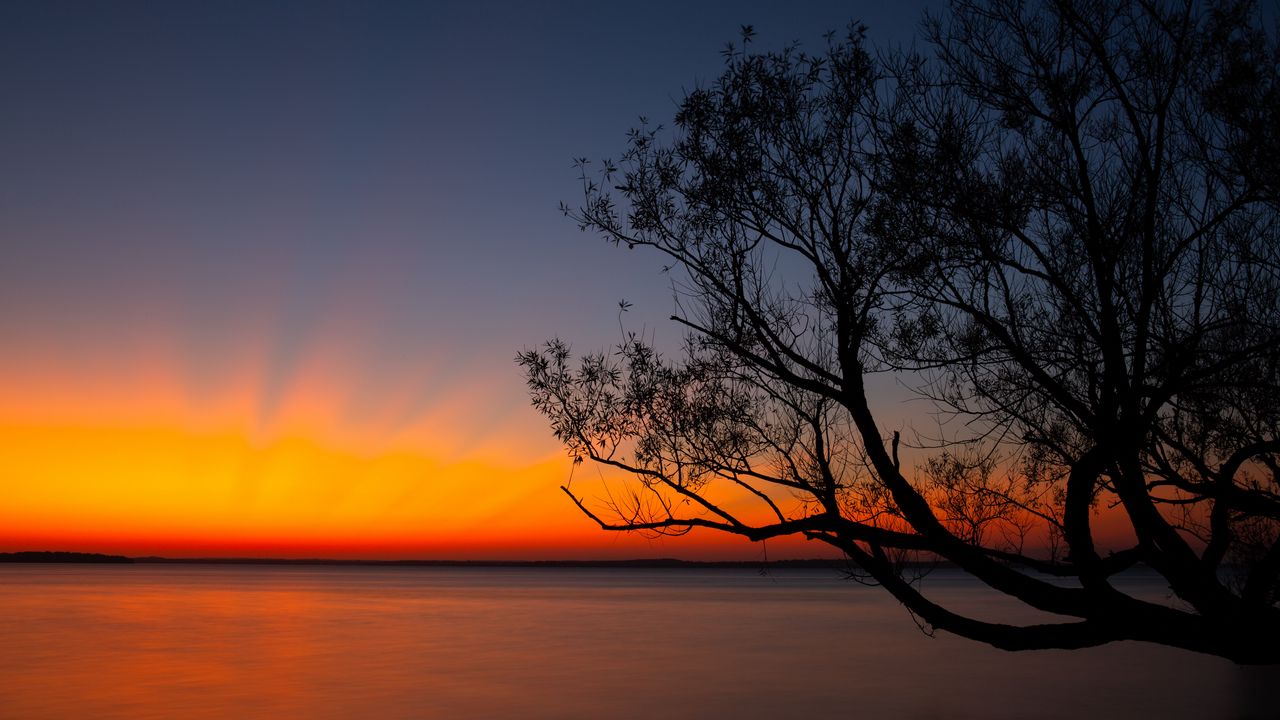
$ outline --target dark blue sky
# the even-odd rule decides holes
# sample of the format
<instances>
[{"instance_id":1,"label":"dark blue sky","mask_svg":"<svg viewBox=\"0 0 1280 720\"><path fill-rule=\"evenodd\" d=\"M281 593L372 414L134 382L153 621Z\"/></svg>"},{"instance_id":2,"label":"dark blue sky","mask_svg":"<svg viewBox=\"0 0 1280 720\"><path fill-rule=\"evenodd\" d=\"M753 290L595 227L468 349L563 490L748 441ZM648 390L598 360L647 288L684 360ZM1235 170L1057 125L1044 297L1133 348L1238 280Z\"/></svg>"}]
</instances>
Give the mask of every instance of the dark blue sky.
<instances>
[{"instance_id":1,"label":"dark blue sky","mask_svg":"<svg viewBox=\"0 0 1280 720\"><path fill-rule=\"evenodd\" d=\"M596 343L611 340L613 305L622 294L659 319L669 310L663 279L650 273L653 263L581 236L555 209L577 195L571 157L616 155L637 115L668 119L684 89L719 74L719 48L745 23L755 24L762 49L797 40L819 47L822 33L861 17L876 37L907 38L920 14L907 4L807 3L665 3L39 2L0 5L0 238L2 242L0 332L25 334L50 323L36 335L68 343L161 313L160 324L177 324L202 355L235 340L241 313L275 314L287 337L344 308L378 327L378 340L405 358L432 344L507 364L514 349L556 332Z\"/></svg>"}]
</instances>

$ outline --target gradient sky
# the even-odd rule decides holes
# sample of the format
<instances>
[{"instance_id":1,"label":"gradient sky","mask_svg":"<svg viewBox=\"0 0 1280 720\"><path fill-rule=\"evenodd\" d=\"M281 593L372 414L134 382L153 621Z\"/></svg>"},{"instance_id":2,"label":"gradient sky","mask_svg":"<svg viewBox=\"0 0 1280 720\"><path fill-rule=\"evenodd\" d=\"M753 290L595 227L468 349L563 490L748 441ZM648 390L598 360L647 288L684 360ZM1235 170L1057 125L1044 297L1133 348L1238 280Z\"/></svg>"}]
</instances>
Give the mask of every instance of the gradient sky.
<instances>
[{"instance_id":1,"label":"gradient sky","mask_svg":"<svg viewBox=\"0 0 1280 720\"><path fill-rule=\"evenodd\" d=\"M616 156L638 115L667 122L684 90L719 75L721 47L750 22L763 49L798 40L817 50L825 32L861 18L875 40L909 41L920 14L914 3L648 3L66 2L9 0L0 11L0 550L61 549L141 554L487 558L664 556L757 558L762 548L705 535L659 542L600 532L556 489L571 472L564 453L528 402L514 353L558 334L586 351L618 340L617 301L632 301L628 323L674 341L670 297L656 257L620 250L579 232L556 208L579 195L571 158ZM803 543L778 543L770 555L813 555Z\"/></svg>"}]
</instances>

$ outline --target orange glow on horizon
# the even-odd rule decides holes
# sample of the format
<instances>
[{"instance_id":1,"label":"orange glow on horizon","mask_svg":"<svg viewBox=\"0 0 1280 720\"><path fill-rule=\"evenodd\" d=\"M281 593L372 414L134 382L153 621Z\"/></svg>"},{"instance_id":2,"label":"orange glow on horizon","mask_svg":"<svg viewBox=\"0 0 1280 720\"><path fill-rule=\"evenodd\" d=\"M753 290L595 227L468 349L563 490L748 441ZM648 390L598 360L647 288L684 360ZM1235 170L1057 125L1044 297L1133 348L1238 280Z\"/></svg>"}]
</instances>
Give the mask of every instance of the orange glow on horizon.
<instances>
[{"instance_id":1,"label":"orange glow on horizon","mask_svg":"<svg viewBox=\"0 0 1280 720\"><path fill-rule=\"evenodd\" d=\"M835 556L832 548L795 537L759 544L710 531L660 539L603 531L578 511L558 487L571 477L570 463L537 414L525 405L519 373L512 367L500 383L477 371L470 375L433 373L429 368L356 384L361 357L336 345L312 345L324 351L302 353L291 367L269 369L268 351L236 353L213 381L198 382L172 345L135 345L118 358L96 358L92 369L64 361L0 360L0 551L62 550L184 557L281 557L395 559L574 559L660 557L745 560ZM590 502L598 501L617 477L587 466L575 472L575 490ZM1123 546L1124 522L1113 512L1097 518L1101 546Z\"/></svg>"},{"instance_id":2,"label":"orange glow on horizon","mask_svg":"<svg viewBox=\"0 0 1280 720\"><path fill-rule=\"evenodd\" d=\"M687 557L754 557L765 548L713 534L662 541L601 531L575 509L558 488L568 474L568 461L559 455L525 464L475 457L446 463L406 450L364 455L323 446L302 438L284 438L259 446L234 433L190 435L167 427L39 427L0 425L0 450L7 501L0 509L3 549L76 549L124 554L217 557L452 558L503 559L682 556Z\"/></svg>"},{"instance_id":3,"label":"orange glow on horizon","mask_svg":"<svg viewBox=\"0 0 1280 720\"><path fill-rule=\"evenodd\" d=\"M33 362L9 359L0 378L0 551L63 550L185 557L307 557L389 559L552 559L661 557L756 559L775 552L787 557L831 554L802 540L772 542L765 546L708 532L663 540L603 531L577 510L558 488L570 477L570 463L536 414L525 406L517 371L512 367L510 387L476 376L439 377L424 369L415 376L380 378L382 386L359 391L353 382L358 358L344 352L308 353L271 388L266 363L245 352L212 384L197 383L171 346L135 346L119 358L96 359L92 370L64 361Z\"/></svg>"}]
</instances>

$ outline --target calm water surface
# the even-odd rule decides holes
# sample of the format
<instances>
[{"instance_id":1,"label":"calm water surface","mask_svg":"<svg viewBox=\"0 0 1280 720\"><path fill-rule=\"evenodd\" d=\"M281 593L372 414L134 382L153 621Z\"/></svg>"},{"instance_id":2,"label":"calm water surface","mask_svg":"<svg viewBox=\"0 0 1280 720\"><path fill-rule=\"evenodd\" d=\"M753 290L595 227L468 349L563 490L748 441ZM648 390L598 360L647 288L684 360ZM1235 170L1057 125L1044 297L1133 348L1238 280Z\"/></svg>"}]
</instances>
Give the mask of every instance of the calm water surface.
<instances>
[{"instance_id":1,"label":"calm water surface","mask_svg":"<svg viewBox=\"0 0 1280 720\"><path fill-rule=\"evenodd\" d=\"M1090 650L1010 654L948 636L926 637L884 592L856 585L828 571L651 570L314 567L139 565L128 566L0 565L0 718L664 718L1263 718L1279 716L1280 678L1272 669L1243 669L1221 660L1134 642ZM965 581L941 572L928 581L936 596L989 617L1011 618L1014 608ZM1145 591L1159 595L1157 582L1136 578Z\"/></svg>"}]
</instances>

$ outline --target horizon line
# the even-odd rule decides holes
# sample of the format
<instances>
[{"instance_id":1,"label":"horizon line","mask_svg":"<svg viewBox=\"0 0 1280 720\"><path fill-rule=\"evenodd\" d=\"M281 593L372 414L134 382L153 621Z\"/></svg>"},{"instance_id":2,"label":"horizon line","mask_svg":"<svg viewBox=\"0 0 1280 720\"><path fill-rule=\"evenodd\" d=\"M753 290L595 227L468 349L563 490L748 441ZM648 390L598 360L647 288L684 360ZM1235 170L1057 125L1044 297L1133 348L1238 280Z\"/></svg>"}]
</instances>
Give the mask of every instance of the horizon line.
<instances>
[{"instance_id":1,"label":"horizon line","mask_svg":"<svg viewBox=\"0 0 1280 720\"><path fill-rule=\"evenodd\" d=\"M275 565L332 565L478 567L679 567L800 567L849 567L849 561L837 558L795 558L772 560L690 560L666 557L614 559L393 559L329 558L292 558L243 556L221 557L168 557L155 555L131 556L89 552L67 551L16 551L12 552L0 552L0 563L126 563L149 564L252 564Z\"/></svg>"}]
</instances>

